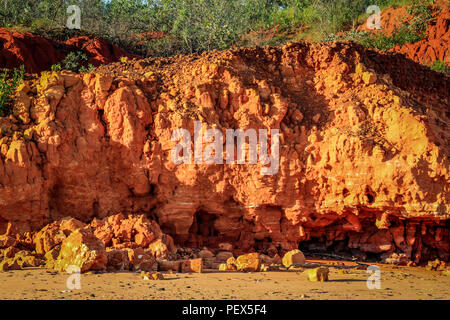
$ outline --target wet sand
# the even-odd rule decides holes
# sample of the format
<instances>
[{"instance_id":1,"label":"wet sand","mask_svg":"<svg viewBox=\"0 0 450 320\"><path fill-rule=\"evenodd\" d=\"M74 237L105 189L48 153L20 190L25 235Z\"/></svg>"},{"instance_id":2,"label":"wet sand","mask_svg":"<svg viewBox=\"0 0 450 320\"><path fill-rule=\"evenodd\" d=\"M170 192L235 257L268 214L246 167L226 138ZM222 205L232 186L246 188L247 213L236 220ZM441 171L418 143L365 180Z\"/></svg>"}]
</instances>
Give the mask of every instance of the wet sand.
<instances>
[{"instance_id":1,"label":"wet sand","mask_svg":"<svg viewBox=\"0 0 450 320\"><path fill-rule=\"evenodd\" d=\"M166 280L154 281L143 280L140 274L131 272L109 273L90 273L81 275L81 289L69 290L66 283L69 275L43 269L28 269L20 271L0 272L0 299L97 300L120 300L124 299L151 300L200 300L204 299L225 300L320 300L390 300L399 299L446 300L450 299L450 277L436 271L429 271L419 267L400 267L379 265L381 270L381 289L368 290L367 281L370 275L364 270L351 269L343 273L334 268L330 268L329 282L310 282L305 272L299 270L250 273L207 271L201 274L175 274L163 273Z\"/></svg>"}]
</instances>

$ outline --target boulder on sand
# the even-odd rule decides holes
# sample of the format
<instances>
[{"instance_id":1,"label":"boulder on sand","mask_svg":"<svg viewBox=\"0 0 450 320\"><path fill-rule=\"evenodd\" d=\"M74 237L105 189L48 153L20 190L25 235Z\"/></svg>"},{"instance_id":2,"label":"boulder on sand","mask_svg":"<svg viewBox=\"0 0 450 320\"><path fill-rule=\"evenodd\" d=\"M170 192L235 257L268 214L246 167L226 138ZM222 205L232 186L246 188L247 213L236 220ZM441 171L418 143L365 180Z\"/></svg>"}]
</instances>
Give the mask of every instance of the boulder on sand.
<instances>
[{"instance_id":1,"label":"boulder on sand","mask_svg":"<svg viewBox=\"0 0 450 320\"><path fill-rule=\"evenodd\" d=\"M79 268L81 273L91 270L104 270L106 267L108 259L105 247L102 241L101 241L94 235L90 229L79 229L70 234L62 243L58 258L55 263L55 269L62 272L73 269L73 266Z\"/></svg>"},{"instance_id":2,"label":"boulder on sand","mask_svg":"<svg viewBox=\"0 0 450 320\"><path fill-rule=\"evenodd\" d=\"M292 265L297 264L304 264L306 261L304 254L299 250L297 249L288 252L283 256L282 263L286 268L288 268Z\"/></svg>"}]
</instances>

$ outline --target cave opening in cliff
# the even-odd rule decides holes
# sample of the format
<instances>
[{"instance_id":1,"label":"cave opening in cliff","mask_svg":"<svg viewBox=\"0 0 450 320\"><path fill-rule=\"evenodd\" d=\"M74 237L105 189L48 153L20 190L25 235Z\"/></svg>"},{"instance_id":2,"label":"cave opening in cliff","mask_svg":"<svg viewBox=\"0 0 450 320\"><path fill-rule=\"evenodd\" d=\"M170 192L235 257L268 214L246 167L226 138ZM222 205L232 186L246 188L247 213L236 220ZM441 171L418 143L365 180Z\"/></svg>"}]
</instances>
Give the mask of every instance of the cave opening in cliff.
<instances>
[{"instance_id":1,"label":"cave opening in cliff","mask_svg":"<svg viewBox=\"0 0 450 320\"><path fill-rule=\"evenodd\" d=\"M270 237L266 237L263 239L256 239L255 238L253 247L256 252L267 252L267 249L271 246L273 242L271 238Z\"/></svg>"},{"instance_id":2,"label":"cave opening in cliff","mask_svg":"<svg viewBox=\"0 0 450 320\"><path fill-rule=\"evenodd\" d=\"M324 237L314 237L307 241L300 242L298 248L307 256L313 257L315 256L319 257L332 258L351 260L368 261L377 262L381 261L381 253L364 252L359 248L351 248L349 245L350 238L349 240L348 234L343 240L328 240Z\"/></svg>"},{"instance_id":3,"label":"cave opening in cliff","mask_svg":"<svg viewBox=\"0 0 450 320\"><path fill-rule=\"evenodd\" d=\"M189 230L189 234L191 235L191 239L189 242L193 245L200 248L200 247L212 245L215 242L219 235L218 231L215 227L215 221L217 217L215 215L208 212L202 209L198 209L194 215L193 222Z\"/></svg>"},{"instance_id":4,"label":"cave opening in cliff","mask_svg":"<svg viewBox=\"0 0 450 320\"><path fill-rule=\"evenodd\" d=\"M344 218L338 218L332 223L320 229L315 229L309 230L310 236L308 240L300 242L298 248L308 256L314 256L332 258L341 258L351 260L370 261L375 262L383 260L381 256L383 252L376 253L365 250L371 238L378 230L376 226L376 217L361 212L360 218L361 230L358 232L351 230L345 230L343 227L347 222ZM355 239L365 239L355 247ZM369 189L366 189L366 195L372 195ZM368 197L368 201L374 200Z\"/></svg>"},{"instance_id":5,"label":"cave opening in cliff","mask_svg":"<svg viewBox=\"0 0 450 320\"><path fill-rule=\"evenodd\" d=\"M369 204L373 204L375 200L375 196L376 196L374 191L368 186L367 185L365 192L365 194Z\"/></svg>"},{"instance_id":6,"label":"cave opening in cliff","mask_svg":"<svg viewBox=\"0 0 450 320\"><path fill-rule=\"evenodd\" d=\"M359 216L361 227L360 231L344 229L345 221L338 219L331 224L322 228L314 228L305 230L309 235L308 239L299 243L298 248L308 256L321 256L333 258L340 258L370 262L401 263L408 261L413 261L417 264L437 258L445 262L449 260L448 240L450 235L449 222L443 221L438 222L422 219L415 219L407 222L391 215L386 226L380 226L375 215L366 212Z\"/></svg>"}]
</instances>

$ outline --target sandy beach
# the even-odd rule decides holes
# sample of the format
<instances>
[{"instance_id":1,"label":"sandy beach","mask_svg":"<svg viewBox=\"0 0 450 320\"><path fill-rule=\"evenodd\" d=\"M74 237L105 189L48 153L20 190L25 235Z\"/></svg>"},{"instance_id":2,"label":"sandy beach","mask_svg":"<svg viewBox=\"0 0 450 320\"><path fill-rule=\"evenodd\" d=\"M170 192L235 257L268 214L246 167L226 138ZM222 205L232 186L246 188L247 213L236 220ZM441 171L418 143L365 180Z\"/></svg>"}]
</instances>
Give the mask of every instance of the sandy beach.
<instances>
[{"instance_id":1,"label":"sandy beach","mask_svg":"<svg viewBox=\"0 0 450 320\"><path fill-rule=\"evenodd\" d=\"M205 299L224 300L341 300L404 300L408 299L429 300L448 300L450 296L449 292L450 278L437 271L429 271L419 267L412 268L381 265L381 289L368 290L367 281L370 275L364 270L350 269L343 272L331 267L328 282L309 282L306 272L296 271L264 272L253 273L223 272L208 270L202 274L164 273L165 280L155 281L145 281L139 273L130 272L108 273L90 273L81 275L81 289L68 290L66 283L69 275L43 269L32 269L4 272L0 273L0 299L91 300L126 300L130 299L145 300L201 300Z\"/></svg>"}]
</instances>

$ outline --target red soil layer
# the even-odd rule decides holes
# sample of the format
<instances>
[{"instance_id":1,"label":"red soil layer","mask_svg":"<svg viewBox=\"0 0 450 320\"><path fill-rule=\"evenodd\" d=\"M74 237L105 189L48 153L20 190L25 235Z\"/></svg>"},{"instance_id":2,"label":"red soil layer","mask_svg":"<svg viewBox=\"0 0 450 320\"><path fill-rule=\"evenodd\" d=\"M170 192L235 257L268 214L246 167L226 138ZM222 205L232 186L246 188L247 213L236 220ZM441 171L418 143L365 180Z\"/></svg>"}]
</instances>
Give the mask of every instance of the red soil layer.
<instances>
[{"instance_id":1,"label":"red soil layer","mask_svg":"<svg viewBox=\"0 0 450 320\"><path fill-rule=\"evenodd\" d=\"M450 56L449 52L450 36L449 28L450 24L450 10L446 2L436 4L431 8L433 12L433 18L427 27L425 39L415 43L408 43L404 45L398 45L389 51L397 52L405 54L409 58L420 63L429 65L438 60L440 60L450 64ZM376 33L383 33L387 35L392 35L392 33L403 25L408 23L412 18L408 13L405 7L399 8L388 8L381 13L381 30L377 31L370 31ZM359 31L369 31L365 23L359 27Z\"/></svg>"},{"instance_id":2,"label":"red soil layer","mask_svg":"<svg viewBox=\"0 0 450 320\"><path fill-rule=\"evenodd\" d=\"M24 64L27 73L36 73L44 70L48 70L54 64L58 63L63 60L66 54L61 50L56 50L57 43L48 39L28 33L22 33L9 31L5 28L0 28L0 42L1 46L0 55L0 68L17 68Z\"/></svg>"},{"instance_id":3,"label":"red soil layer","mask_svg":"<svg viewBox=\"0 0 450 320\"><path fill-rule=\"evenodd\" d=\"M76 50L81 50L84 46L84 50L89 58L89 63L98 66L108 64L118 61L121 57L138 58L139 56L132 54L126 52L121 49L115 45L108 43L106 40L96 37L92 39L86 36L78 36L70 39L66 41L66 45L76 48Z\"/></svg>"},{"instance_id":4,"label":"red soil layer","mask_svg":"<svg viewBox=\"0 0 450 320\"><path fill-rule=\"evenodd\" d=\"M52 65L60 63L66 56L69 52L82 50L88 57L89 63L97 67L103 64L107 64L118 61L122 57L127 57L132 58L137 56L125 52L118 47L109 43L103 39L97 38L92 39L86 36L80 36L72 38L62 43L29 33L23 33L11 31L5 28L0 28L0 42L1 46L0 55L0 68L17 68L24 64L27 73L38 73L45 70L49 70Z\"/></svg>"},{"instance_id":5,"label":"red soil layer","mask_svg":"<svg viewBox=\"0 0 450 320\"><path fill-rule=\"evenodd\" d=\"M382 28L378 30L372 30L367 27L367 23L362 24L358 29L359 31L376 32L382 32L390 36L395 30L400 28L404 24L408 22L411 18L407 11L405 7L395 8L391 7L386 9L381 12L381 18L380 23Z\"/></svg>"},{"instance_id":6,"label":"red soil layer","mask_svg":"<svg viewBox=\"0 0 450 320\"><path fill-rule=\"evenodd\" d=\"M450 38L450 10L446 7L427 28L427 37L421 41L411 44L406 44L402 46L397 46L392 50L394 51L406 54L407 57L423 64L429 64L435 62L436 60L440 60L450 64L450 56L449 52Z\"/></svg>"}]
</instances>

